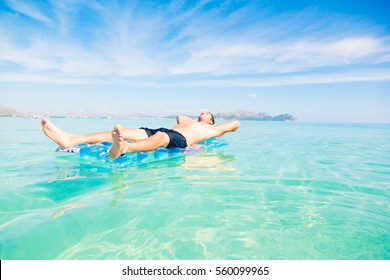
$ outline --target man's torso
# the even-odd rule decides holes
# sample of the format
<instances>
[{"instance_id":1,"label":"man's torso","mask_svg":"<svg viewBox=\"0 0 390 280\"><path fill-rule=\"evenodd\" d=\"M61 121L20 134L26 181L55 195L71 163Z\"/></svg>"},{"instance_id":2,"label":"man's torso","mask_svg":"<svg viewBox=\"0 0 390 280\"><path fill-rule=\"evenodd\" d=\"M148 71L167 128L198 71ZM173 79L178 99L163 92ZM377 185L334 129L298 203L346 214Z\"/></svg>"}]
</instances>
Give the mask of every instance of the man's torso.
<instances>
[{"instance_id":1,"label":"man's torso","mask_svg":"<svg viewBox=\"0 0 390 280\"><path fill-rule=\"evenodd\" d=\"M171 129L176 131L183 135L186 139L188 147L189 146L199 142L204 141L212 137L214 137L215 133L215 127L212 125L208 125L197 122L192 120L188 120L176 125L173 127Z\"/></svg>"}]
</instances>

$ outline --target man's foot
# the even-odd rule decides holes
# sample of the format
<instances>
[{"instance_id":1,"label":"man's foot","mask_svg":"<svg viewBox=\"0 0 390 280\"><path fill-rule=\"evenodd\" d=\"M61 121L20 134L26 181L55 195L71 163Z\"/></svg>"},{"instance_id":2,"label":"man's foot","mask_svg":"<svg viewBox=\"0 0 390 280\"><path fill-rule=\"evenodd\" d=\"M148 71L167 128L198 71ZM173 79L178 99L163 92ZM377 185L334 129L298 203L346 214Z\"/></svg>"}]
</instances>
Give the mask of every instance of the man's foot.
<instances>
[{"instance_id":1,"label":"man's foot","mask_svg":"<svg viewBox=\"0 0 390 280\"><path fill-rule=\"evenodd\" d=\"M72 134L64 131L57 127L51 122L46 118L42 118L41 125L42 129L46 136L55 142L61 147L63 148L67 148L72 146L75 144L73 140L75 139L75 135Z\"/></svg>"},{"instance_id":2,"label":"man's foot","mask_svg":"<svg viewBox=\"0 0 390 280\"><path fill-rule=\"evenodd\" d=\"M115 125L114 130L112 132L112 136L113 144L109 152L109 155L111 159L115 159L119 157L122 154L126 153L128 144L124 139L123 136L123 128L119 125Z\"/></svg>"}]
</instances>

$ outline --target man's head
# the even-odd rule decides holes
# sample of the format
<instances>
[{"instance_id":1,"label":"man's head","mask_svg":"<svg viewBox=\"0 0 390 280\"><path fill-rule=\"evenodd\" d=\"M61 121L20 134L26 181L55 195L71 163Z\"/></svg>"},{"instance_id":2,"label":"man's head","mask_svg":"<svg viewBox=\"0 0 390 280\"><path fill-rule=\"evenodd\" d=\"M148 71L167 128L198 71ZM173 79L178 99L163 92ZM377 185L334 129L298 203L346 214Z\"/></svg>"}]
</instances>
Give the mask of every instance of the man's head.
<instances>
[{"instance_id":1,"label":"man's head","mask_svg":"<svg viewBox=\"0 0 390 280\"><path fill-rule=\"evenodd\" d=\"M215 124L215 122L213 114L210 112L202 112L198 118L199 123L200 122L204 122L207 123L211 125Z\"/></svg>"}]
</instances>

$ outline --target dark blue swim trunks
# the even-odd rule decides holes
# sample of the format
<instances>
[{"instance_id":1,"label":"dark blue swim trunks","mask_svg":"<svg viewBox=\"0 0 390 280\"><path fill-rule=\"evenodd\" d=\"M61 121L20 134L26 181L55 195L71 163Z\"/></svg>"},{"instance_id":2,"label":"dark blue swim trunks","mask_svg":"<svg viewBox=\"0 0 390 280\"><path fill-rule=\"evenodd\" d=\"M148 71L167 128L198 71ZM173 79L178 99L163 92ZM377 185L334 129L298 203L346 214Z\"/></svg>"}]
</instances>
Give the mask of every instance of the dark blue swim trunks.
<instances>
[{"instance_id":1,"label":"dark blue swim trunks","mask_svg":"<svg viewBox=\"0 0 390 280\"><path fill-rule=\"evenodd\" d=\"M149 137L153 135L158 131L163 132L167 134L170 140L168 145L166 148L170 149L171 148L180 148L185 149L187 146L187 142L184 136L178 132L174 130L163 128L155 129L151 129L143 127L139 128L142 129L147 133L148 137Z\"/></svg>"}]
</instances>

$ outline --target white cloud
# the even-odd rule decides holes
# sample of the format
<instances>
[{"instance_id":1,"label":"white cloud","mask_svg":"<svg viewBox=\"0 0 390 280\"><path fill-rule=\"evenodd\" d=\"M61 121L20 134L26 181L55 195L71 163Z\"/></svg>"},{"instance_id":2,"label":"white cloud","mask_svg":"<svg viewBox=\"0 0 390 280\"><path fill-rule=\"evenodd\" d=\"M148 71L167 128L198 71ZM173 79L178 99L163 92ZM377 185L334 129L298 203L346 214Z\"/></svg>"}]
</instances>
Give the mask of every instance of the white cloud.
<instances>
[{"instance_id":1,"label":"white cloud","mask_svg":"<svg viewBox=\"0 0 390 280\"><path fill-rule=\"evenodd\" d=\"M6 81L7 77L13 81L30 82L36 78L39 83L52 76L51 82L84 82L98 81L100 77L107 77L121 83L137 86L181 86L191 84L195 86L209 85L260 86L358 81L389 80L388 74L378 75L357 69L352 76L349 67L380 66L390 62L390 37L376 32L373 26L350 19L349 26L339 32L343 19L310 10L271 17L251 17L258 8L252 2L226 15L218 6L206 12L201 10L207 1L186 9L184 1L171 1L168 10L161 6L150 8L136 2L121 4L110 2L106 7L98 3L77 1L64 4L53 1L54 11L46 11L47 17L38 6L15 0L8 0L8 5L14 10L44 23L50 24L50 28L31 28L27 42L20 43L17 39L23 30L18 28L18 17L9 22L0 20L0 79ZM79 31L74 21L81 6L94 12L95 17L89 27ZM191 75L191 81L183 79Z\"/></svg>"},{"instance_id":2,"label":"white cloud","mask_svg":"<svg viewBox=\"0 0 390 280\"><path fill-rule=\"evenodd\" d=\"M166 108L165 113L170 114L193 114L194 112L194 110L188 109L167 109Z\"/></svg>"},{"instance_id":3,"label":"white cloud","mask_svg":"<svg viewBox=\"0 0 390 280\"><path fill-rule=\"evenodd\" d=\"M83 77L66 76L62 74L60 75L52 73L52 74L43 75L38 73L17 73L13 72L1 73L0 71L0 81L5 82L24 83L22 82L31 83L54 84L72 84L76 85L91 84L98 84L102 82L97 79L90 79Z\"/></svg>"},{"instance_id":4,"label":"white cloud","mask_svg":"<svg viewBox=\"0 0 390 280\"><path fill-rule=\"evenodd\" d=\"M386 37L354 37L350 38L333 39L331 38L321 41L296 38L287 42L255 43L243 45L239 43L218 43L213 46L211 42L201 49L193 51L188 60L181 64L171 67L172 74L199 73L206 73L219 75L243 73L290 73L304 70L321 68L333 66L342 66L346 64L356 64L363 63L372 64L374 58L382 62L390 62L386 58L390 50L390 40Z\"/></svg>"},{"instance_id":5,"label":"white cloud","mask_svg":"<svg viewBox=\"0 0 390 280\"><path fill-rule=\"evenodd\" d=\"M38 21L46 24L50 24L51 20L40 11L38 7L37 7L31 3L26 3L26 1L8 0L6 2L10 8L17 12L25 15Z\"/></svg>"},{"instance_id":6,"label":"white cloud","mask_svg":"<svg viewBox=\"0 0 390 280\"><path fill-rule=\"evenodd\" d=\"M257 94L251 93L253 94L249 94L247 95L251 98L257 98Z\"/></svg>"},{"instance_id":7,"label":"white cloud","mask_svg":"<svg viewBox=\"0 0 390 280\"><path fill-rule=\"evenodd\" d=\"M213 79L193 81L180 83L179 87L258 87L270 87L279 86L298 85L321 84L339 83L362 82L386 82L390 81L390 69L383 69L381 70L356 70L351 72L339 73L327 73L309 74L305 73L286 75L275 75L271 77L245 78L218 79L218 76ZM169 86L175 87L174 83Z\"/></svg>"}]
</instances>

